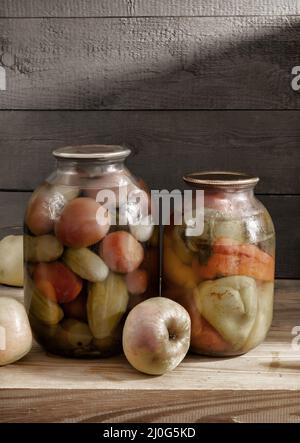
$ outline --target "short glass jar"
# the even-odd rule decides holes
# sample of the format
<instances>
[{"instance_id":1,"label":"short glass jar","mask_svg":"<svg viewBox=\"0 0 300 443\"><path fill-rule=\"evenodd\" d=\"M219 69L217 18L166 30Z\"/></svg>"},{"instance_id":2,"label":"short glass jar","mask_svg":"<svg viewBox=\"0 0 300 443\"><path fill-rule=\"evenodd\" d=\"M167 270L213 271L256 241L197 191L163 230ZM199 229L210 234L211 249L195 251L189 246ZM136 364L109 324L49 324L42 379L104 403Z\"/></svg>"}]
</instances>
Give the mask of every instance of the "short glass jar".
<instances>
[{"instance_id":1,"label":"short glass jar","mask_svg":"<svg viewBox=\"0 0 300 443\"><path fill-rule=\"evenodd\" d=\"M197 353L213 356L232 356L242 354L257 346L264 340L272 322L273 308L275 258L275 235L273 223L267 210L254 195L254 187L260 179L239 173L223 172L201 172L187 175L183 179L193 190L195 201L197 189L204 191L204 230L200 236L190 236L188 228L190 222L166 227L164 236L163 281L163 295L180 303L188 310L192 321L191 350Z\"/></svg>"},{"instance_id":2,"label":"short glass jar","mask_svg":"<svg viewBox=\"0 0 300 443\"><path fill-rule=\"evenodd\" d=\"M112 355L121 352L122 327L128 311L139 302L158 294L159 262L158 229L153 225L150 210L150 195L144 182L131 174L124 163L131 151L123 146L90 145L60 148L53 153L57 160L57 169L33 194L29 202L25 217L25 300L35 338L47 351L69 357L99 357Z\"/></svg>"}]
</instances>

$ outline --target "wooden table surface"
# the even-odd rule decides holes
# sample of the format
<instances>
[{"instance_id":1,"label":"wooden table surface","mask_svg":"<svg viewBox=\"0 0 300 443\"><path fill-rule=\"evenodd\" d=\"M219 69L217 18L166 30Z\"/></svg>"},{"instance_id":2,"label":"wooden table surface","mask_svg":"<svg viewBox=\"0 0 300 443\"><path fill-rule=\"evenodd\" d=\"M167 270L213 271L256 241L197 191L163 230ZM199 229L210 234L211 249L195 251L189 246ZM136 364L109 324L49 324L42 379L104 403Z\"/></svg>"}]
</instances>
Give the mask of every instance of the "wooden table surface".
<instances>
[{"instance_id":1,"label":"wooden table surface","mask_svg":"<svg viewBox=\"0 0 300 443\"><path fill-rule=\"evenodd\" d=\"M279 280L277 284L274 318L272 328L265 343L247 354L236 358L207 358L191 355L174 371L159 377L140 374L131 368L124 357L119 357L101 360L80 360L66 359L46 354L37 344L32 350L25 358L15 364L0 368L0 422L183 422L300 422L300 337L298 350L291 342L298 342L292 334L292 329L298 325L300 330L300 280ZM20 298L22 294L11 291L12 295Z\"/></svg>"}]
</instances>

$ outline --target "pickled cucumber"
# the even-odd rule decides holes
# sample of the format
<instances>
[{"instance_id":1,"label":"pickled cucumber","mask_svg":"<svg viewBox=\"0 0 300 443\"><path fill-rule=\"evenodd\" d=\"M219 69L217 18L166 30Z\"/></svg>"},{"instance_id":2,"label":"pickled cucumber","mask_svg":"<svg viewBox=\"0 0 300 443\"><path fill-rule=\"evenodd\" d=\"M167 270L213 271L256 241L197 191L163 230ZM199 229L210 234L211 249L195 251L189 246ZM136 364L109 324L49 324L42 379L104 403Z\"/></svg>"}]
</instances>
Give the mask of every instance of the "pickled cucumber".
<instances>
[{"instance_id":1,"label":"pickled cucumber","mask_svg":"<svg viewBox=\"0 0 300 443\"><path fill-rule=\"evenodd\" d=\"M90 284L87 305L88 321L90 329L94 337L98 339L103 339L111 335L119 323L127 308L129 298L127 288L122 276L112 273L110 273L107 279L103 282L99 282Z\"/></svg>"},{"instance_id":2,"label":"pickled cucumber","mask_svg":"<svg viewBox=\"0 0 300 443\"><path fill-rule=\"evenodd\" d=\"M63 246L55 236L51 235L43 235L35 237L29 235L25 235L24 240L25 260L31 262L49 262L57 260L61 256L63 252Z\"/></svg>"},{"instance_id":3,"label":"pickled cucumber","mask_svg":"<svg viewBox=\"0 0 300 443\"><path fill-rule=\"evenodd\" d=\"M26 280L26 291L30 301L29 313L37 319L43 323L49 325L55 325L61 321L64 316L63 310L58 304L46 297L37 289L32 281L27 277Z\"/></svg>"},{"instance_id":4,"label":"pickled cucumber","mask_svg":"<svg viewBox=\"0 0 300 443\"><path fill-rule=\"evenodd\" d=\"M63 261L71 270L82 278L87 280L91 282L99 282L103 281L107 278L109 271L108 267L100 257L93 252L87 248L68 248L65 252L63 256Z\"/></svg>"}]
</instances>

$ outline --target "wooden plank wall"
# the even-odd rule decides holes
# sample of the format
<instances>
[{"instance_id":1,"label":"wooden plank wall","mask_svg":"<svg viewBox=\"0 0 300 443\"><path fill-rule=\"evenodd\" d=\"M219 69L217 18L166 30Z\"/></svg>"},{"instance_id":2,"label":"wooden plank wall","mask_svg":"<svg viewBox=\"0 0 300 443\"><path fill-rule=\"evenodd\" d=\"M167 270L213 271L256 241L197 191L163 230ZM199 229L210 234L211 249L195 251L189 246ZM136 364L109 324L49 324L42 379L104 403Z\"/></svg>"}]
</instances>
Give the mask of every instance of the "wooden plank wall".
<instances>
[{"instance_id":1,"label":"wooden plank wall","mask_svg":"<svg viewBox=\"0 0 300 443\"><path fill-rule=\"evenodd\" d=\"M278 242L277 277L300 278L300 177L300 94L291 89L292 67L300 64L300 2L296 0L101 0L1 0L0 5L0 65L6 69L7 89L0 92L0 198L1 224L21 222L25 205L31 190L53 169L51 150L64 144L126 142L133 146L134 153L129 163L130 169L144 177L154 189L181 187L182 173L198 169L223 168L241 170L259 175L262 179L256 191L273 216L276 225Z\"/></svg>"}]
</instances>

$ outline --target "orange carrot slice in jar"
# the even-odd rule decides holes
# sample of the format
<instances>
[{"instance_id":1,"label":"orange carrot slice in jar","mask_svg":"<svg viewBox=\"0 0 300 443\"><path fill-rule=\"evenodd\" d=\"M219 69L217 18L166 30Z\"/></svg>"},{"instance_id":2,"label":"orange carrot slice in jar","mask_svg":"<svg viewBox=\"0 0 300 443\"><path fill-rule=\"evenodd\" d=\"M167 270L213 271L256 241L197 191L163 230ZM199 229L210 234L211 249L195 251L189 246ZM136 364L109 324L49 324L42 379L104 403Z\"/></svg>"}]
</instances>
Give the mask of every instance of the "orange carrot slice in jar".
<instances>
[{"instance_id":1,"label":"orange carrot slice in jar","mask_svg":"<svg viewBox=\"0 0 300 443\"><path fill-rule=\"evenodd\" d=\"M256 245L250 244L240 244L228 238L219 238L213 243L212 252L206 264L200 264L196 257L193 261L193 268L197 274L201 279L213 279L221 276L242 275L248 276L259 280L268 281L272 281L274 278L275 266L275 261L273 257L260 249Z\"/></svg>"}]
</instances>

